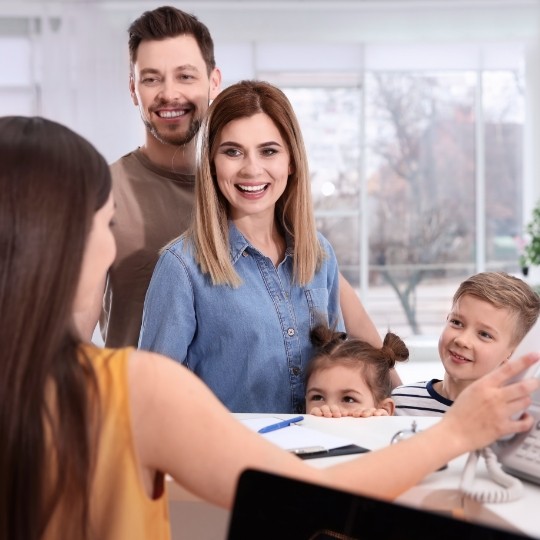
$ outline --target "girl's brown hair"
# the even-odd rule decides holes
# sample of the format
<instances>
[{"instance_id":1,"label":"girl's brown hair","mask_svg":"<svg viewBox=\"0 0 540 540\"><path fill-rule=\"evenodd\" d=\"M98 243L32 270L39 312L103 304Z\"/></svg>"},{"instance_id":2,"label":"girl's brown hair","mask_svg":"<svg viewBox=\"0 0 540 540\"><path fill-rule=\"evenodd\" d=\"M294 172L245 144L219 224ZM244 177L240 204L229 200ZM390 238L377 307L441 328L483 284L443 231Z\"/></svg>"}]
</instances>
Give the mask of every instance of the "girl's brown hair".
<instances>
[{"instance_id":1,"label":"girl's brown hair","mask_svg":"<svg viewBox=\"0 0 540 540\"><path fill-rule=\"evenodd\" d=\"M327 369L338 364L359 369L377 405L392 394L391 370L397 361L406 361L409 356L409 352L404 342L395 334L388 332L385 337L381 348L377 348L366 342L356 339L348 339L345 333L336 331L324 325L318 325L311 331L311 340L319 349L307 367L305 374L306 388L310 378L315 372Z\"/></svg>"}]
</instances>

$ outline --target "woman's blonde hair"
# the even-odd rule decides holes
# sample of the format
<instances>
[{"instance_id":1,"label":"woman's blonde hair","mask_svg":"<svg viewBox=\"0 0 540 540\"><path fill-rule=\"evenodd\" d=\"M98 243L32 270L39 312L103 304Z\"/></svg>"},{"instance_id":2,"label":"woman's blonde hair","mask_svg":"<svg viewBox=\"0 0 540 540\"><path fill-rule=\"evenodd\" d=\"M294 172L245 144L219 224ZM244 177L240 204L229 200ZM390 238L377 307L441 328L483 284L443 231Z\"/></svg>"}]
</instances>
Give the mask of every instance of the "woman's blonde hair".
<instances>
[{"instance_id":1,"label":"woman's blonde hair","mask_svg":"<svg viewBox=\"0 0 540 540\"><path fill-rule=\"evenodd\" d=\"M185 236L192 241L196 259L203 272L209 274L214 285L226 284L234 287L240 285L241 281L232 264L229 249L228 214L228 202L219 190L213 164L219 137L224 127L232 121L262 113L268 115L277 127L288 148L291 170L284 193L276 204L275 218L283 234L287 234L294 250L293 261L293 280L300 285L304 285L310 281L325 255L317 237L311 197L310 182L306 152L299 124L289 100L282 91L269 83L257 81L243 81L229 87L220 93L210 107L197 136L195 205L193 221Z\"/></svg>"}]
</instances>

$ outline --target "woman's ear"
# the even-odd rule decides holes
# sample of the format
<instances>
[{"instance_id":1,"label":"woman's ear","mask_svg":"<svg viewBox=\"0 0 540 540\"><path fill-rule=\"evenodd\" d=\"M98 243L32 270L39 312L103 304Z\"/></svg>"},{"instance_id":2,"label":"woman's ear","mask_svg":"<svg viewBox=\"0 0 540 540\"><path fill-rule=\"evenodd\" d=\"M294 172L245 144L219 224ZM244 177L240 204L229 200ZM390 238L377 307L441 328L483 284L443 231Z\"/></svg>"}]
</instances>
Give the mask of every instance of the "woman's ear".
<instances>
[{"instance_id":1,"label":"woman's ear","mask_svg":"<svg viewBox=\"0 0 540 540\"><path fill-rule=\"evenodd\" d=\"M295 168L292 162L290 162L289 165L288 170L288 174L289 176L295 173Z\"/></svg>"},{"instance_id":2,"label":"woman's ear","mask_svg":"<svg viewBox=\"0 0 540 540\"><path fill-rule=\"evenodd\" d=\"M386 410L389 416L394 416L395 404L393 400L391 397L385 399L377 405L377 409L378 408Z\"/></svg>"}]
</instances>

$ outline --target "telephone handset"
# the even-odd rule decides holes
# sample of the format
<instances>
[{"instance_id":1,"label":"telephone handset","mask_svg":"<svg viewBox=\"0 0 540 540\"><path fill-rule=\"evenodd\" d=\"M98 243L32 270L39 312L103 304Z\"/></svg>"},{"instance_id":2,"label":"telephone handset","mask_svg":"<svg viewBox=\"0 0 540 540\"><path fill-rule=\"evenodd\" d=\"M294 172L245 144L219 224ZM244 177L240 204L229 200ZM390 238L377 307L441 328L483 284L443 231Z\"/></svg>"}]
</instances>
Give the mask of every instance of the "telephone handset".
<instances>
[{"instance_id":1,"label":"telephone handset","mask_svg":"<svg viewBox=\"0 0 540 540\"><path fill-rule=\"evenodd\" d=\"M488 447L470 454L462 475L461 484L461 491L466 495L478 501L491 503L498 502L509 502L520 497L522 493L522 486L517 477L522 478L540 484L540 389L532 394L532 403L526 411L535 418L534 426L528 432L506 436L500 439ZM509 361L516 359L528 353L540 350L540 318L516 348ZM489 489L479 490L473 487L476 463L479 457L483 457L490 477L496 485ZM540 362L537 362L522 374L509 382L525 378L540 377ZM517 417L522 414L518 412Z\"/></svg>"}]
</instances>

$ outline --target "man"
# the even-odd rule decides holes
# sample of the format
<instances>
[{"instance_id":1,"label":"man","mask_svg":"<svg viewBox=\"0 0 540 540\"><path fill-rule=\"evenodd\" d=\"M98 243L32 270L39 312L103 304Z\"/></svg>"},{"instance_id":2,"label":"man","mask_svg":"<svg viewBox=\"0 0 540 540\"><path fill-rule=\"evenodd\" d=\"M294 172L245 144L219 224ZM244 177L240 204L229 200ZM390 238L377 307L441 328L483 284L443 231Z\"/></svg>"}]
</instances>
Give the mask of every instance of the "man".
<instances>
[{"instance_id":1,"label":"man","mask_svg":"<svg viewBox=\"0 0 540 540\"><path fill-rule=\"evenodd\" d=\"M103 338L107 347L137 346L145 295L160 249L183 232L190 221L193 198L195 159L195 136L211 101L220 90L221 74L215 64L213 42L208 28L195 17L175 8L164 6L145 13L133 22L129 29L130 77L130 92L134 103L139 109L146 131L144 145L121 158L111 166L116 211L114 231L118 253L107 279L100 323ZM340 277L340 301L347 330L350 334L378 346L382 345L381 339L353 289L345 279Z\"/></svg>"},{"instance_id":2,"label":"man","mask_svg":"<svg viewBox=\"0 0 540 540\"><path fill-rule=\"evenodd\" d=\"M114 230L118 253L107 279L100 326L106 346L115 347L137 344L145 295L160 249L185 230L189 222L193 203L195 144L194 138L210 102L220 90L221 75L215 64L213 43L208 29L193 16L171 7L161 7L144 14L132 23L129 30L130 77L129 86L133 103L137 106L146 129L145 144L138 149L122 157L111 166L116 213Z\"/></svg>"}]
</instances>

